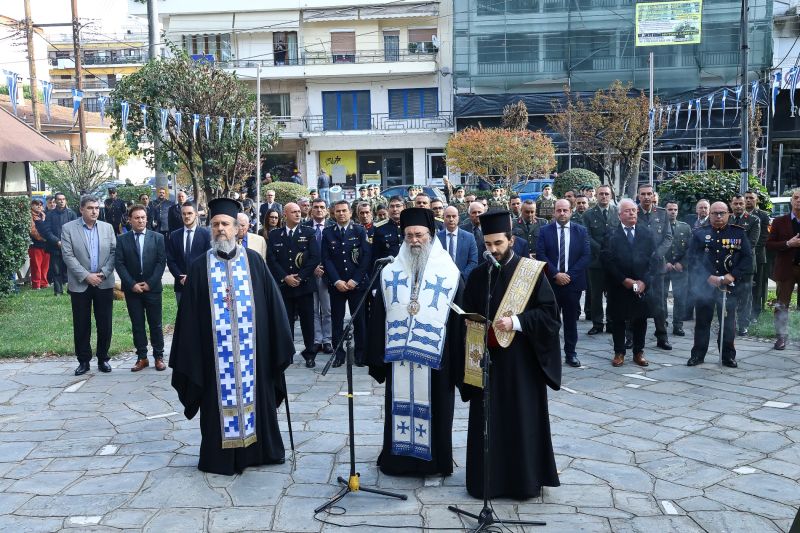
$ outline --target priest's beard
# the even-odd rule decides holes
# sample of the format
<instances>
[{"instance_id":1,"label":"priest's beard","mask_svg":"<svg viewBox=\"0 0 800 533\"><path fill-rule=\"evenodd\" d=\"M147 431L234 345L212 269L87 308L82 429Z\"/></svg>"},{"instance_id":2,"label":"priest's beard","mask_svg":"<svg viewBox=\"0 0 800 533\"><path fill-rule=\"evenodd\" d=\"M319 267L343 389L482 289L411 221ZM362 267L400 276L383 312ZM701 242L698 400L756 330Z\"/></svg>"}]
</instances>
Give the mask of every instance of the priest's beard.
<instances>
[{"instance_id":1,"label":"priest's beard","mask_svg":"<svg viewBox=\"0 0 800 533\"><path fill-rule=\"evenodd\" d=\"M505 264L511 257L513 250L510 242L505 251L501 253L495 251L492 255L501 265Z\"/></svg>"},{"instance_id":2,"label":"priest's beard","mask_svg":"<svg viewBox=\"0 0 800 533\"><path fill-rule=\"evenodd\" d=\"M410 260L409 268L410 268L413 279L421 279L430 254L432 249L432 240L425 243L411 245L409 246Z\"/></svg>"},{"instance_id":3,"label":"priest's beard","mask_svg":"<svg viewBox=\"0 0 800 533\"><path fill-rule=\"evenodd\" d=\"M236 246L236 239L227 239L222 236L217 236L213 241L211 247L215 254L220 253L228 255L235 250Z\"/></svg>"}]
</instances>

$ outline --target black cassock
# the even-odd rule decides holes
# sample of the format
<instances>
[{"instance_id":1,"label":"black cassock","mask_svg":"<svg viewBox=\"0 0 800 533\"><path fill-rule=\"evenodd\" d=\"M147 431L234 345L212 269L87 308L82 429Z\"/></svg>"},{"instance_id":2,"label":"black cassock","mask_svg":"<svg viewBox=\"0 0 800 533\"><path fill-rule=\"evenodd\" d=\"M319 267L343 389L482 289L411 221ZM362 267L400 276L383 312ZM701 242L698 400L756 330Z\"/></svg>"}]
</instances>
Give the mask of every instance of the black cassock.
<instances>
[{"instance_id":1,"label":"black cassock","mask_svg":"<svg viewBox=\"0 0 800 533\"><path fill-rule=\"evenodd\" d=\"M295 351L281 294L258 252L246 249L253 290L253 297L256 320L256 428L257 442L245 447L222 449L219 401L219 392L217 387L214 346L206 255L192 262L179 308L171 350L169 365L173 370L172 385L177 392L187 418L192 419L200 409L201 442L198 468L203 471L226 475L241 473L245 467L284 461L285 451L279 428L276 410L286 395L282 373L290 364Z\"/></svg>"},{"instance_id":2,"label":"black cassock","mask_svg":"<svg viewBox=\"0 0 800 533\"><path fill-rule=\"evenodd\" d=\"M492 366L490 376L490 464L489 498L507 497L517 499L525 499L538 496L542 486L560 486L551 439L546 386L558 391L561 380L561 363L559 339L560 324L554 294L543 272L537 282L526 308L518 317L523 331L516 333L510 346L490 348ZM470 401L467 450L466 481L468 493L477 498L483 498L483 390L463 383L464 355L463 346L459 361L461 397L465 401ZM487 264L483 264L472 271L466 285L463 310L486 315ZM515 254L499 271L493 270L490 319L494 317L520 258Z\"/></svg>"},{"instance_id":3,"label":"black cassock","mask_svg":"<svg viewBox=\"0 0 800 533\"><path fill-rule=\"evenodd\" d=\"M386 314L382 292L378 290L372 303L368 330L367 361L370 375L380 383L385 382L385 417L383 447L378 459L379 468L386 475L451 475L453 470L452 451L452 427L454 406L455 386L458 376L455 372L458 366L453 364L453 358L463 354L463 348L459 350L459 345L464 343L463 322L458 315L451 311L447 323L447 331L440 369L431 371L431 389L430 393L431 417L431 448L432 460L428 461L413 457L392 454L392 363L384 362ZM454 299L455 304L460 305L463 286L459 281L459 287Z\"/></svg>"}]
</instances>

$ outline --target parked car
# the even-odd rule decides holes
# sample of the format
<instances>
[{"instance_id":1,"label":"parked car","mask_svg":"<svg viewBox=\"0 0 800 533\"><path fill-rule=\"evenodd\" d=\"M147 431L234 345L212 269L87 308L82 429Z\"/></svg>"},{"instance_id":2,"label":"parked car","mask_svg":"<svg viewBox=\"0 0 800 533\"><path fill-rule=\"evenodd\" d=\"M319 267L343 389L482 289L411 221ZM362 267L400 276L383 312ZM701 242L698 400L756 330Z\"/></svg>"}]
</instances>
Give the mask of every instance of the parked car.
<instances>
[{"instance_id":1,"label":"parked car","mask_svg":"<svg viewBox=\"0 0 800 533\"><path fill-rule=\"evenodd\" d=\"M407 189L408 185L403 185L401 186L396 186L385 189L380 193L388 200L388 199L396 195L405 198L407 194ZM446 198L444 194L440 189L433 187L423 186L423 192L432 199L436 198L446 203Z\"/></svg>"},{"instance_id":2,"label":"parked car","mask_svg":"<svg viewBox=\"0 0 800 533\"><path fill-rule=\"evenodd\" d=\"M771 220L780 216L788 214L791 212L791 197L787 196L780 197L771 197L770 200L772 204Z\"/></svg>"},{"instance_id":3,"label":"parked car","mask_svg":"<svg viewBox=\"0 0 800 533\"><path fill-rule=\"evenodd\" d=\"M535 200L540 196L545 185L549 185L552 187L554 179L546 178L544 179L534 179L526 181L520 181L512 187L512 191L520 196L520 198L523 202L527 200Z\"/></svg>"}]
</instances>

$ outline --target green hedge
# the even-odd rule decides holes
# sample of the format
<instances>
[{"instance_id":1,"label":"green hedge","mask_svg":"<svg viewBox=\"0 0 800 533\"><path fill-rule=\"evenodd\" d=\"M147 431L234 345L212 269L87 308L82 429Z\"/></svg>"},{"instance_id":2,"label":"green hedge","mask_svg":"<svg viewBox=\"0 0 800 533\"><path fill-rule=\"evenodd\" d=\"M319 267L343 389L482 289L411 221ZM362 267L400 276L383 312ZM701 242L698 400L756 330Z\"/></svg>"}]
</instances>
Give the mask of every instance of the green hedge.
<instances>
[{"instance_id":1,"label":"green hedge","mask_svg":"<svg viewBox=\"0 0 800 533\"><path fill-rule=\"evenodd\" d=\"M710 170L705 172L696 173L692 172L683 173L663 182L658 186L659 198L659 205L664 206L667 201L677 201L679 205L679 216L694 213L696 203L701 199L707 199L712 203L719 201L729 204L732 196L740 192L740 174L734 171L726 171ZM761 186L759 179L755 176L750 176L748 189L758 190L759 202L759 207L767 211L771 211L772 207L768 192L765 187Z\"/></svg>"},{"instance_id":2,"label":"green hedge","mask_svg":"<svg viewBox=\"0 0 800 533\"><path fill-rule=\"evenodd\" d=\"M14 285L13 276L20 268L24 264L30 240L29 231L31 218L30 205L30 199L26 196L16 196L12 197L0 197L0 251L0 296L14 293Z\"/></svg>"},{"instance_id":3,"label":"green hedge","mask_svg":"<svg viewBox=\"0 0 800 533\"><path fill-rule=\"evenodd\" d=\"M565 193L570 190L574 190L577 194L580 188L584 186L590 185L596 188L602 183L596 173L586 169L574 168L566 171L560 174L554 179L553 186L553 192L558 198L562 198Z\"/></svg>"},{"instance_id":4,"label":"green hedge","mask_svg":"<svg viewBox=\"0 0 800 533\"><path fill-rule=\"evenodd\" d=\"M117 187L118 198L124 201L129 202L138 203L138 198L143 194L152 195L152 188L148 185L141 186L123 186Z\"/></svg>"},{"instance_id":5,"label":"green hedge","mask_svg":"<svg viewBox=\"0 0 800 533\"><path fill-rule=\"evenodd\" d=\"M262 187L261 192L263 203L267 190L274 190L276 193L276 201L281 204L284 205L289 202L296 202L300 197L309 197L309 190L305 186L288 182L274 182Z\"/></svg>"}]
</instances>

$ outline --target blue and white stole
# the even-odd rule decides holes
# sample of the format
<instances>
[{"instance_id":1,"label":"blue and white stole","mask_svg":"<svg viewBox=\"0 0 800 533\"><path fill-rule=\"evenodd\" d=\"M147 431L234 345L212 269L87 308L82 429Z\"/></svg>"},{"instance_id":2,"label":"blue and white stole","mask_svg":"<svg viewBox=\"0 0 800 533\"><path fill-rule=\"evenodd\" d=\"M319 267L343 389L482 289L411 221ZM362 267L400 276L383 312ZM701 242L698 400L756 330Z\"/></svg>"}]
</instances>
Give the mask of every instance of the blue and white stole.
<instances>
[{"instance_id":1,"label":"blue and white stole","mask_svg":"<svg viewBox=\"0 0 800 533\"><path fill-rule=\"evenodd\" d=\"M382 271L381 284L386 310L386 337L385 362L392 362L392 406L391 421L393 430L392 453L427 460L432 460L430 433L431 425L431 369L440 369L450 304L455 296L461 274L450 256L442 247L438 238L434 236L432 247L425 269L415 289L408 244L403 243L396 259Z\"/></svg>"},{"instance_id":2,"label":"blue and white stole","mask_svg":"<svg viewBox=\"0 0 800 533\"><path fill-rule=\"evenodd\" d=\"M211 250L207 251L209 288L213 328L216 375L223 449L246 447L257 441L255 403L256 349L255 314L252 283L246 251L238 245L236 255L228 261L220 258Z\"/></svg>"}]
</instances>

